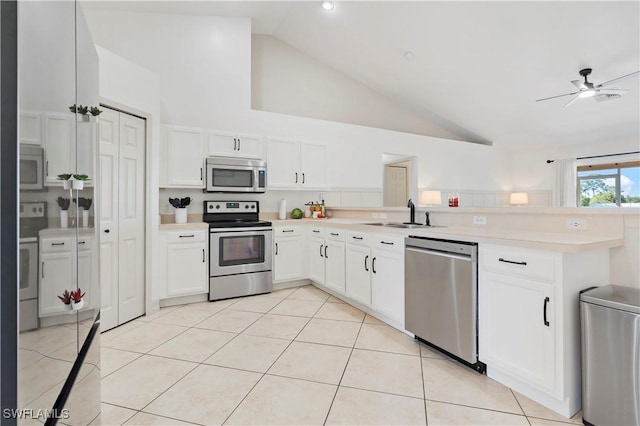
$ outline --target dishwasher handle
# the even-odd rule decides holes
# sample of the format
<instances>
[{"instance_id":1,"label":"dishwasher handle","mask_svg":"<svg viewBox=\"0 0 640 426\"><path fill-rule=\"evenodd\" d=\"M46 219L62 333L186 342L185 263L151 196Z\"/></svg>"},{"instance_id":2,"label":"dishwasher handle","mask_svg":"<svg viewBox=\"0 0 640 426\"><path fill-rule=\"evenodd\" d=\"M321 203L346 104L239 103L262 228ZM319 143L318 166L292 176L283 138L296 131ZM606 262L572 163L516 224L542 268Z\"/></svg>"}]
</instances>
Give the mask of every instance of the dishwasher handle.
<instances>
[{"instance_id":1,"label":"dishwasher handle","mask_svg":"<svg viewBox=\"0 0 640 426\"><path fill-rule=\"evenodd\" d=\"M467 255L462 255L448 252L418 248L410 246L406 246L405 251L413 252L433 255L450 258L455 259L468 261L472 261L472 257Z\"/></svg>"}]
</instances>

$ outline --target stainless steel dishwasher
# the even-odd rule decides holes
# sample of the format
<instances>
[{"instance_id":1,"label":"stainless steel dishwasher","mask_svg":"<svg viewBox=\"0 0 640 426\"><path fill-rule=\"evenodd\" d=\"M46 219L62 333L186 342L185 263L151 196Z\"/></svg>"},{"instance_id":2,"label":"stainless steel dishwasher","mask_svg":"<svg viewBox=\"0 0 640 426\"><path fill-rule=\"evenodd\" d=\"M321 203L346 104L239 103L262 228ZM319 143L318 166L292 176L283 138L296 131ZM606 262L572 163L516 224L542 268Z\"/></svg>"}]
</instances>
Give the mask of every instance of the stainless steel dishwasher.
<instances>
[{"instance_id":1,"label":"stainless steel dishwasher","mask_svg":"<svg viewBox=\"0 0 640 426\"><path fill-rule=\"evenodd\" d=\"M477 243L434 239L415 236L411 236L405 239L405 327L420 340L482 373L487 369L478 359L477 294L478 290L477 281L477 253L478 247Z\"/></svg>"}]
</instances>

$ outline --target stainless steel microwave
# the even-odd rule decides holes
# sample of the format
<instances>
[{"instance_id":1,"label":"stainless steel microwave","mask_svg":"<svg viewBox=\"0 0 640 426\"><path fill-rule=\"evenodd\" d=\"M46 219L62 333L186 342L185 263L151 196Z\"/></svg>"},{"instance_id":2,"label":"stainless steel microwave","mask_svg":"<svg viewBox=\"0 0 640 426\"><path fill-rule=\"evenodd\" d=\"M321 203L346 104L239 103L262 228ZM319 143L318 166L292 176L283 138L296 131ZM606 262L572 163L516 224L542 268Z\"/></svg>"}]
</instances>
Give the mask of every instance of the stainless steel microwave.
<instances>
[{"instance_id":1,"label":"stainless steel microwave","mask_svg":"<svg viewBox=\"0 0 640 426\"><path fill-rule=\"evenodd\" d=\"M20 179L20 191L40 191L44 190L44 151L41 147L24 144L20 144L19 148L20 158L20 169L19 173Z\"/></svg>"},{"instance_id":2,"label":"stainless steel microwave","mask_svg":"<svg viewBox=\"0 0 640 426\"><path fill-rule=\"evenodd\" d=\"M266 173L267 169L265 161L256 159L217 157L207 157L206 162L206 192L263 193L266 189Z\"/></svg>"}]
</instances>

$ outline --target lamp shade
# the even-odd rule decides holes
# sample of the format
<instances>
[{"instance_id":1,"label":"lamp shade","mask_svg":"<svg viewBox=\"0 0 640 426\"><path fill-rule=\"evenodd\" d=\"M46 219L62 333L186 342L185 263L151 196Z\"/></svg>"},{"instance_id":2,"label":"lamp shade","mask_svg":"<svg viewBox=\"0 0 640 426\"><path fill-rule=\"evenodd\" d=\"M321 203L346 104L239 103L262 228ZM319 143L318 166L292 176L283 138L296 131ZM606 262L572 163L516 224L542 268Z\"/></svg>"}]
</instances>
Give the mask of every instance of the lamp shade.
<instances>
[{"instance_id":1,"label":"lamp shade","mask_svg":"<svg viewBox=\"0 0 640 426\"><path fill-rule=\"evenodd\" d=\"M521 193L511 193L510 196L510 204L513 205L524 205L528 204L528 194L523 192Z\"/></svg>"},{"instance_id":2,"label":"lamp shade","mask_svg":"<svg viewBox=\"0 0 640 426\"><path fill-rule=\"evenodd\" d=\"M442 204L441 193L440 191L432 191L426 190L421 192L420 197L420 204L425 205L438 205Z\"/></svg>"}]
</instances>

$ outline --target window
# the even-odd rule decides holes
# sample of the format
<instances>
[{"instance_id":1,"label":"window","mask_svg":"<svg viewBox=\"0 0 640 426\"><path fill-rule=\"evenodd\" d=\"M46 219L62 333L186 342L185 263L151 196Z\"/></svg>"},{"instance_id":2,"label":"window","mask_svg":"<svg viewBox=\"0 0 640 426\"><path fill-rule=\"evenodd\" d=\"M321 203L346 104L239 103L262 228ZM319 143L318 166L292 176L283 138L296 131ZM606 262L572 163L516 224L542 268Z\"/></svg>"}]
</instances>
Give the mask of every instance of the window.
<instances>
[{"instance_id":1,"label":"window","mask_svg":"<svg viewBox=\"0 0 640 426\"><path fill-rule=\"evenodd\" d=\"M582 166L577 167L577 198L581 207L640 207L640 162L635 162L602 164L598 165Z\"/></svg>"}]
</instances>

